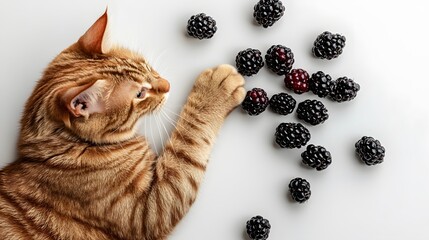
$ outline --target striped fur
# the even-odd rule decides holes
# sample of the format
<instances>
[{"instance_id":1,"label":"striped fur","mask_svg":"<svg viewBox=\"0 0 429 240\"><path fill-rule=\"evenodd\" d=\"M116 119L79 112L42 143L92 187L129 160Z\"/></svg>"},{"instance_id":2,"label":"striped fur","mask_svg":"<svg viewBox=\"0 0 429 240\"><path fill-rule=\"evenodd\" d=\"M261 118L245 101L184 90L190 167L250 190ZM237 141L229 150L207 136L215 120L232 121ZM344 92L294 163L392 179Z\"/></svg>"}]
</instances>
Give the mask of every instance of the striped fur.
<instances>
[{"instance_id":1,"label":"striped fur","mask_svg":"<svg viewBox=\"0 0 429 240\"><path fill-rule=\"evenodd\" d=\"M169 88L168 83L139 56L125 49L117 48L104 52L87 50L94 45L84 45L78 42L62 52L50 64L28 100L22 118L17 160L0 171L0 240L53 239L139 239L152 240L165 239L190 208L195 199L204 174L215 138L225 118L244 98L243 79L232 66L225 65L204 71L197 79L168 143L160 156L156 156L144 138L136 133L135 124L138 119L161 107ZM103 106L103 111L91 113L87 116L81 115L74 108L78 103L69 101L99 80L103 80L107 84L96 93ZM144 98L135 98L140 89L148 89Z\"/></svg>"}]
</instances>

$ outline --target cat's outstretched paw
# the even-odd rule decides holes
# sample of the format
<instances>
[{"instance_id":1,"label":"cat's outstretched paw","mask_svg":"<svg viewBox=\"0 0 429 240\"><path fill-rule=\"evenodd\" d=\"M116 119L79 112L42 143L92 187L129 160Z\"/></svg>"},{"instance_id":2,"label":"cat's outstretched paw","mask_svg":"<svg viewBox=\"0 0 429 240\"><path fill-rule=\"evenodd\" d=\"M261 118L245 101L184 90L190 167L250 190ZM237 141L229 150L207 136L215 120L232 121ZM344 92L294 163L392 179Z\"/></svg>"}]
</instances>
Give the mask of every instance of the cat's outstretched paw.
<instances>
[{"instance_id":1,"label":"cat's outstretched paw","mask_svg":"<svg viewBox=\"0 0 429 240\"><path fill-rule=\"evenodd\" d=\"M212 69L208 69L203 72L198 78L196 82L194 90L205 96L206 99L208 99L210 104L226 107L228 111L240 104L244 99L246 93L244 87L245 80L237 71L233 66L224 64Z\"/></svg>"}]
</instances>

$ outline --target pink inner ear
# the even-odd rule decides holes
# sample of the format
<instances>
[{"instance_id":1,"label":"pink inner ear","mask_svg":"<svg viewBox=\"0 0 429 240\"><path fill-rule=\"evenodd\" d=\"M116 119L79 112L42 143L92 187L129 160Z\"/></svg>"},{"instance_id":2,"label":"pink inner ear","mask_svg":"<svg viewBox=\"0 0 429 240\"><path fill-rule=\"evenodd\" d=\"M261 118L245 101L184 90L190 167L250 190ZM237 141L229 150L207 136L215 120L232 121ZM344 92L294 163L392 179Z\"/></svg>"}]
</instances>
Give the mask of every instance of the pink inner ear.
<instances>
[{"instance_id":1,"label":"pink inner ear","mask_svg":"<svg viewBox=\"0 0 429 240\"><path fill-rule=\"evenodd\" d=\"M99 54L106 53L108 50L106 46L107 46L106 34L108 25L108 14L106 9L106 12L95 22L79 40L78 42L86 52L91 53Z\"/></svg>"},{"instance_id":2,"label":"pink inner ear","mask_svg":"<svg viewBox=\"0 0 429 240\"><path fill-rule=\"evenodd\" d=\"M76 117L82 116L87 117L94 113L102 113L105 109L105 104L104 97L106 86L106 80L98 80L91 86L82 91L71 100L68 107L72 114ZM71 88L73 89L67 91L71 93L76 91L77 89Z\"/></svg>"}]
</instances>

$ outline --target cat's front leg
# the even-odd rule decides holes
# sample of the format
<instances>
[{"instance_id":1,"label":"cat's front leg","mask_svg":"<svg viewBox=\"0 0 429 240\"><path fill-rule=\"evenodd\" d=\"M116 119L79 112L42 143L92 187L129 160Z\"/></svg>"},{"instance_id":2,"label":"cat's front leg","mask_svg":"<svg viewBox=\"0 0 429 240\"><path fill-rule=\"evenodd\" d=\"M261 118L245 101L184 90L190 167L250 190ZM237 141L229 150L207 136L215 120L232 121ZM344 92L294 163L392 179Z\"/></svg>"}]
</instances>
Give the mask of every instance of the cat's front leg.
<instances>
[{"instance_id":1,"label":"cat's front leg","mask_svg":"<svg viewBox=\"0 0 429 240\"><path fill-rule=\"evenodd\" d=\"M204 71L197 79L181 114L171 138L158 160L155 171L155 180L147 202L146 223L146 229L154 230L154 236L147 236L154 239L162 238L169 234L172 229L184 215L195 200L199 186L205 172L211 150L217 134L225 119L232 110L241 103L245 96L244 79L231 65L221 65L216 68Z\"/></svg>"}]
</instances>

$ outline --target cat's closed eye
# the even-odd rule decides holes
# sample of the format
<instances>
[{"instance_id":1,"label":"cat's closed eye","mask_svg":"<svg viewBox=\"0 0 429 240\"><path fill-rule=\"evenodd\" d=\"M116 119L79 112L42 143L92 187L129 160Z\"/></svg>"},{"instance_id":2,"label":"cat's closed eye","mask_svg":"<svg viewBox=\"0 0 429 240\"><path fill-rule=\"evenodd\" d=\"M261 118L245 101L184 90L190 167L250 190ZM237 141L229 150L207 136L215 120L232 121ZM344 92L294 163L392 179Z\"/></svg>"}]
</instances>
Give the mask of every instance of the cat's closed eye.
<instances>
[{"instance_id":1,"label":"cat's closed eye","mask_svg":"<svg viewBox=\"0 0 429 240\"><path fill-rule=\"evenodd\" d=\"M145 97L148 89L144 87L138 91L136 95L137 98L142 99Z\"/></svg>"}]
</instances>

